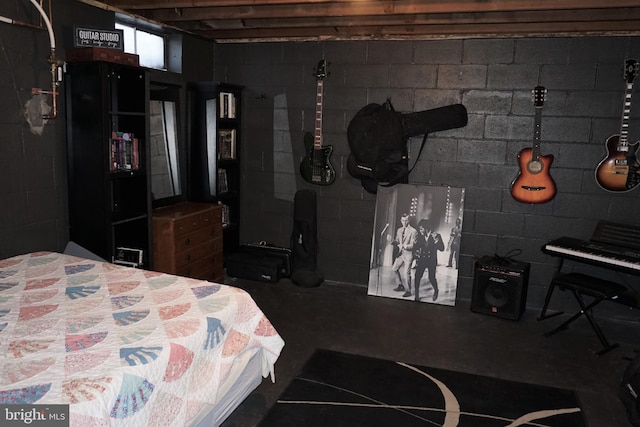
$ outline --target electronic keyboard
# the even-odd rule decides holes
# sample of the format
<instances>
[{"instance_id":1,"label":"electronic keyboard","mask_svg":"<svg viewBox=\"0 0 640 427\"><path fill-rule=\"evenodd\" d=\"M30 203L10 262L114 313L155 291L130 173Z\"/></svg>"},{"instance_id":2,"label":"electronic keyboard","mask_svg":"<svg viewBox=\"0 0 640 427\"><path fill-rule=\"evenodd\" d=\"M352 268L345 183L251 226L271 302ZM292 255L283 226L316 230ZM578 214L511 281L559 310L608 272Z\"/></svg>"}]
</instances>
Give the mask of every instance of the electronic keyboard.
<instances>
[{"instance_id":1,"label":"electronic keyboard","mask_svg":"<svg viewBox=\"0 0 640 427\"><path fill-rule=\"evenodd\" d=\"M567 237L561 237L543 245L542 251L551 255L599 265L600 266L623 270L634 273L640 274L640 226L618 224L605 221L600 221L590 241Z\"/></svg>"}]
</instances>

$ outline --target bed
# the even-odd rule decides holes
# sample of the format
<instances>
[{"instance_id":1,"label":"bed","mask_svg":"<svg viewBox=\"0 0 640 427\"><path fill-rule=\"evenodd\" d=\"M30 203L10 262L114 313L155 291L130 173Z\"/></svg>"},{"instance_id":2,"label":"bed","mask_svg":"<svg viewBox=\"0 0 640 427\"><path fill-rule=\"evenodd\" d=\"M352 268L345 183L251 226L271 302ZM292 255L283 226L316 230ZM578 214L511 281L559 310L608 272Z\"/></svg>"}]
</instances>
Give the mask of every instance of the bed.
<instances>
[{"instance_id":1,"label":"bed","mask_svg":"<svg viewBox=\"0 0 640 427\"><path fill-rule=\"evenodd\" d=\"M284 345L282 339L248 293L235 287L172 275L121 266L65 254L50 252L37 252L0 260L0 404L69 404L70 425L79 427L102 426L215 426L220 424L265 377L275 381L274 366Z\"/></svg>"}]
</instances>

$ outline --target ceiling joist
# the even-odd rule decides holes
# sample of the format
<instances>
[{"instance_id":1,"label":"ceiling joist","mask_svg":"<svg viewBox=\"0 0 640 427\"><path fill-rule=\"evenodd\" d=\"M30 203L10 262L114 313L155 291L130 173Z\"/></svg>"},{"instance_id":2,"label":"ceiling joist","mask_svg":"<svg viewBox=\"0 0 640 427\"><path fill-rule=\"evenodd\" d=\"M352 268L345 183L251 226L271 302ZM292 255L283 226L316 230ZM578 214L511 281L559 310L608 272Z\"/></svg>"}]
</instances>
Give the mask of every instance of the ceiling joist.
<instances>
[{"instance_id":1,"label":"ceiling joist","mask_svg":"<svg viewBox=\"0 0 640 427\"><path fill-rule=\"evenodd\" d=\"M421 39L451 37L507 37L540 36L620 35L640 35L640 3L636 0L436 0L431 1L419 0L101 0L79 0L84 2L152 21L218 42L289 40L403 39L412 38Z\"/></svg>"}]
</instances>

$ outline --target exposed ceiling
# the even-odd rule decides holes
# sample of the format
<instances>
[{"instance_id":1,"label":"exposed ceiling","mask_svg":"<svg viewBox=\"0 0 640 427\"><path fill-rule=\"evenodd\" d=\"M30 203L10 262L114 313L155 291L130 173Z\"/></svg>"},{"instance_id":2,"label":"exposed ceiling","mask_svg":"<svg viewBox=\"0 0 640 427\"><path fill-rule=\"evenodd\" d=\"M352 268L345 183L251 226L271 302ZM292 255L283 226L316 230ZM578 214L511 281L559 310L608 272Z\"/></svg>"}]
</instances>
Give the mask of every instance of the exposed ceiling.
<instances>
[{"instance_id":1,"label":"exposed ceiling","mask_svg":"<svg viewBox=\"0 0 640 427\"><path fill-rule=\"evenodd\" d=\"M442 38L605 35L640 35L640 0L634 0L305 0L79 0L106 9L139 17L218 42L301 40L425 39Z\"/></svg>"}]
</instances>

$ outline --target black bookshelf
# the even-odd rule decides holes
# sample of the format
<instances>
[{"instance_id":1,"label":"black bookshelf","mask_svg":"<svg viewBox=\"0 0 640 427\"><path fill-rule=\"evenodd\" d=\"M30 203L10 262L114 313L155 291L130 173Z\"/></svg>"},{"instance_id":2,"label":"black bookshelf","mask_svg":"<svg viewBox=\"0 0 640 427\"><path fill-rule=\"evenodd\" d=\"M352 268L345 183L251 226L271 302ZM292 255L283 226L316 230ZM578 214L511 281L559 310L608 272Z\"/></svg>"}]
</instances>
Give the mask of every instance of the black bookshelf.
<instances>
[{"instance_id":1,"label":"black bookshelf","mask_svg":"<svg viewBox=\"0 0 640 427\"><path fill-rule=\"evenodd\" d=\"M125 247L127 254L142 253L138 267L152 268L151 237L151 202L147 162L148 122L148 105L146 93L147 75L143 68L99 61L69 62L65 78L68 169L69 208L69 231L71 240L110 262L117 261Z\"/></svg>"},{"instance_id":2,"label":"black bookshelf","mask_svg":"<svg viewBox=\"0 0 640 427\"><path fill-rule=\"evenodd\" d=\"M229 254L239 247L240 230L241 138L241 120L242 86L212 82L197 82L188 85L189 123L189 141L191 145L189 151L189 197L192 201L216 203L223 206L223 221L224 251Z\"/></svg>"}]
</instances>

